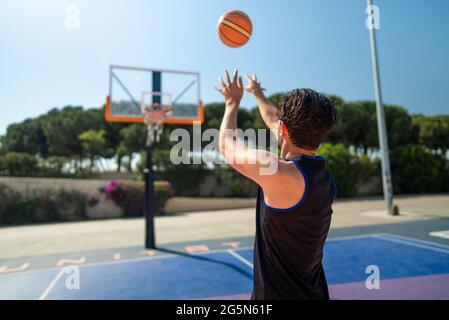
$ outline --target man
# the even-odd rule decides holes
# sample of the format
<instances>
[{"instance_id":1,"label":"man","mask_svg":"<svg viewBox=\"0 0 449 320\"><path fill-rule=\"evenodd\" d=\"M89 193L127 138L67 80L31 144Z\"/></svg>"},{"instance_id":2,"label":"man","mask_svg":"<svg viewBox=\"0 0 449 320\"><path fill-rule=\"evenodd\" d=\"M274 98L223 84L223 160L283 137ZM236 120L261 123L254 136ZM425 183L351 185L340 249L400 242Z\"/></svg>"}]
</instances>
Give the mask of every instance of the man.
<instances>
[{"instance_id":1,"label":"man","mask_svg":"<svg viewBox=\"0 0 449 320\"><path fill-rule=\"evenodd\" d=\"M331 222L332 205L336 192L333 181L325 167L325 159L317 155L317 149L336 121L336 109L333 103L325 96L310 89L298 89L288 92L281 100L279 110L267 100L255 75L249 78L246 87L234 69L233 80L225 70L226 82L219 78L222 87L215 87L224 97L226 107L220 130L219 143L220 151L229 164L242 174L256 182L259 186L258 199L256 211L256 237L254 251L254 283L252 299L329 299L327 284L322 264L323 248ZM280 148L280 157L267 151L249 148L231 134L237 127L237 113L244 89L255 96L261 116L268 128L276 135ZM267 160L277 165L277 170L271 174L264 174L262 170Z\"/></svg>"}]
</instances>

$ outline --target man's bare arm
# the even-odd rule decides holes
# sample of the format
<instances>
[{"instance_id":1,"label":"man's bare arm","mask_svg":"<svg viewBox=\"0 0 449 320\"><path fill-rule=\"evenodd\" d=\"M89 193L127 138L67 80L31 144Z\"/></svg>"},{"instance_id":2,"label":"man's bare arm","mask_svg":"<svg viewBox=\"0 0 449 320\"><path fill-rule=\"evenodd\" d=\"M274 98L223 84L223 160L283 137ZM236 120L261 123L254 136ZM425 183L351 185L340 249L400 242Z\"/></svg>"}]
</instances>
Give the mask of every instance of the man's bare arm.
<instances>
[{"instance_id":1,"label":"man's bare arm","mask_svg":"<svg viewBox=\"0 0 449 320\"><path fill-rule=\"evenodd\" d=\"M238 77L237 71L235 69L232 80L227 71L225 71L226 82L219 78L221 86L214 88L224 96L226 106L223 120L220 127L219 144L220 151L229 164L235 169L261 186L264 192L265 201L272 206L281 208L293 206L303 194L305 189L305 181L303 175L295 168L292 172L292 164L285 160L279 158L277 155L264 150L259 150L249 147L242 142L237 140L233 133L237 128L237 114L240 102L243 95L243 88L242 79Z\"/></svg>"},{"instance_id":2,"label":"man's bare arm","mask_svg":"<svg viewBox=\"0 0 449 320\"><path fill-rule=\"evenodd\" d=\"M239 172L260 184L261 184L265 177L260 173L265 170L261 169L268 166L273 163L276 171L279 159L276 155L263 150L259 150L247 147L243 142L237 140L235 134L237 127L237 114L240 102L243 95L243 87L242 80L235 69L232 80L227 71L225 71L226 82L219 78L219 81L222 87L216 87L216 90L223 94L226 106L224 116L220 127L219 140L219 148L226 161ZM276 174L274 172L269 175Z\"/></svg>"},{"instance_id":3,"label":"man's bare arm","mask_svg":"<svg viewBox=\"0 0 449 320\"><path fill-rule=\"evenodd\" d=\"M260 113L263 120L266 125L273 133L278 140L279 128L280 123L277 114L277 109L265 96L263 92L264 88L261 88L260 83L255 75L251 76L247 75L248 84L244 88L249 92L254 94L258 107Z\"/></svg>"}]
</instances>

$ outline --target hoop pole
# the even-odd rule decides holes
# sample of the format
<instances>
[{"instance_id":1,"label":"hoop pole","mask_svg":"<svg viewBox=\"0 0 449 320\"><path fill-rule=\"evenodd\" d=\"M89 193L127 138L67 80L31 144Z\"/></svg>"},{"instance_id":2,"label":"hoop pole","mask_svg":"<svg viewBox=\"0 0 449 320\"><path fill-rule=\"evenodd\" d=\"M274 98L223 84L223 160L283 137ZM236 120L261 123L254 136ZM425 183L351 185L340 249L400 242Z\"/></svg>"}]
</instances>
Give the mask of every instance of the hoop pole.
<instances>
[{"instance_id":1,"label":"hoop pole","mask_svg":"<svg viewBox=\"0 0 449 320\"><path fill-rule=\"evenodd\" d=\"M145 221L146 228L145 243L145 247L149 249L154 249L156 246L155 240L154 219L154 175L152 159L152 153L154 145L154 140L151 145L147 147L147 157L145 173L145 200L146 204ZM161 72L152 72L152 92L161 92ZM152 99L152 103L161 103L161 96L153 95Z\"/></svg>"},{"instance_id":2,"label":"hoop pole","mask_svg":"<svg viewBox=\"0 0 449 320\"><path fill-rule=\"evenodd\" d=\"M156 245L155 243L154 220L154 175L152 163L152 153L153 145L147 147L147 154L145 174L145 204L146 202L145 211L146 232L145 241L145 247L148 249L154 249Z\"/></svg>"},{"instance_id":3,"label":"hoop pole","mask_svg":"<svg viewBox=\"0 0 449 320\"><path fill-rule=\"evenodd\" d=\"M380 75L377 51L376 31L373 24L369 29L371 53L372 68L375 96L376 102L379 143L381 155L382 178L384 198L388 214L393 214L393 192L389 156L388 139L385 120L384 107L382 97ZM372 0L367 0L368 7L372 7Z\"/></svg>"}]
</instances>

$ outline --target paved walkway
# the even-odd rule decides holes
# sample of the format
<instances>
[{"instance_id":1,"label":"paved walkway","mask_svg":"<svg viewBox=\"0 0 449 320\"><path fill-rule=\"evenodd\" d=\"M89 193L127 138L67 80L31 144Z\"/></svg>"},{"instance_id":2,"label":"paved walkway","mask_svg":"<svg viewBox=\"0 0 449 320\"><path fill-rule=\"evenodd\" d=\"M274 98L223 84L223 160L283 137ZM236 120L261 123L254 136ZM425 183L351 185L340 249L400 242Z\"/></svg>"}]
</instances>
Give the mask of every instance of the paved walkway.
<instances>
[{"instance_id":1,"label":"paved walkway","mask_svg":"<svg viewBox=\"0 0 449 320\"><path fill-rule=\"evenodd\" d=\"M113 248L142 245L144 238L144 219L114 219L93 221L0 228L0 259L10 259L40 255ZM254 208L201 212L175 215L156 218L157 240L159 244L177 242L249 236L254 234ZM334 206L334 212L332 228L336 228L395 223L445 217L449 217L449 195L437 195L433 196L413 196L396 198L395 202L404 214L398 217L387 216L384 212L384 202L380 200L350 200L338 201Z\"/></svg>"}]
</instances>

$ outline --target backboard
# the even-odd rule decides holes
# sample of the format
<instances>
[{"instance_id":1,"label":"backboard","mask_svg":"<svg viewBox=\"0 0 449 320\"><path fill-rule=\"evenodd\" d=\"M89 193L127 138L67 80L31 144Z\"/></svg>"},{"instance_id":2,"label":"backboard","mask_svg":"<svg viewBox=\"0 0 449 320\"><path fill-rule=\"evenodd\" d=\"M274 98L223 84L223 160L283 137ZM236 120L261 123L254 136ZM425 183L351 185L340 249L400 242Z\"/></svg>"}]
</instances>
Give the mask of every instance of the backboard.
<instances>
[{"instance_id":1,"label":"backboard","mask_svg":"<svg viewBox=\"0 0 449 320\"><path fill-rule=\"evenodd\" d=\"M174 70L132 67L111 65L109 71L109 93L107 100L105 114L106 120L112 122L144 122L143 111L147 105L156 104L169 106L173 109L168 116L164 119L164 124L191 124L204 121L204 115L202 103L200 95L200 74L196 72Z\"/></svg>"}]
</instances>

